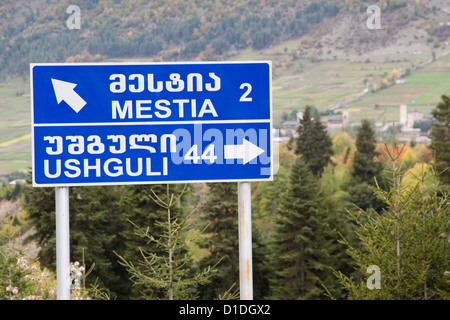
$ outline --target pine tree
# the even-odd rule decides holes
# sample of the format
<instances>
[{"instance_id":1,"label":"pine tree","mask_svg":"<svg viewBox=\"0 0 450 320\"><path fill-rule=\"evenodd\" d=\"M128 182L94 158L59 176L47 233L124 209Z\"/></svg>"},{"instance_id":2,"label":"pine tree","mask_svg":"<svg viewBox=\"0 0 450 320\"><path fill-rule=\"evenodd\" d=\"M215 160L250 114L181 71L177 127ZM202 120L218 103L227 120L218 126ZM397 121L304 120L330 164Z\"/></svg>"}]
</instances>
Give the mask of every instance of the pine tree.
<instances>
[{"instance_id":1,"label":"pine tree","mask_svg":"<svg viewBox=\"0 0 450 320\"><path fill-rule=\"evenodd\" d=\"M138 228L147 228L149 234L157 238L164 233L164 226L163 222L167 220L167 210L152 199L153 194L161 198L165 198L167 191L167 185L155 184L157 185L128 185L119 202L119 209L121 213L121 220L126 224L120 232L121 237L124 239L121 250L115 249L116 252L126 261L134 265L138 264L139 254L136 248L140 248L146 252L151 252L159 256L163 256L166 252L163 248L153 241L148 241L147 237L141 233L137 236ZM132 290L129 296L138 299L143 297L152 298L164 298L168 295L160 288L155 286L151 286L143 282L139 282L132 286ZM189 188L185 189L183 185L171 185L171 192L174 196L179 197L183 191L183 196L179 200L181 203L188 194ZM172 215L180 215L183 211L181 206L175 206L171 209ZM123 266L118 266L123 270Z\"/></svg>"},{"instance_id":2,"label":"pine tree","mask_svg":"<svg viewBox=\"0 0 450 320\"><path fill-rule=\"evenodd\" d=\"M429 172L423 171L420 176L416 176L417 184L411 188L402 184L403 172L397 163L398 155L402 152L397 149L394 142L393 149L395 153L387 153L392 162L392 184L389 190L384 190L378 187L374 189L375 195L387 205L382 213L377 213L372 210L360 210L349 215L357 226L355 232L359 240L359 245L353 245L344 239L350 255L357 265L357 270L360 275L359 279L353 279L340 272L336 273L342 284L343 288L349 292L349 299L439 299L448 295L450 284L445 278L445 272L450 269L448 254L450 246L447 237L449 232L448 223L450 216L449 194L439 194L436 182L432 190L424 188L427 178L437 181L433 171Z\"/></svg>"},{"instance_id":3,"label":"pine tree","mask_svg":"<svg viewBox=\"0 0 450 320\"><path fill-rule=\"evenodd\" d=\"M306 138L308 138L303 134L306 132L310 132L313 125L312 119L311 108L308 104L305 109L303 113L302 119L300 120L300 124L297 130L298 137L295 152L297 155L305 153L307 151L304 145L304 144L299 143L302 142L306 143L307 142Z\"/></svg>"},{"instance_id":4,"label":"pine tree","mask_svg":"<svg viewBox=\"0 0 450 320\"><path fill-rule=\"evenodd\" d=\"M161 229L155 226L156 221L164 219L165 215L164 208L161 207L150 198L153 192L162 197L165 193L165 187L162 185L131 185L127 187L122 196L119 203L119 209L121 212L121 219L125 221L132 221L134 225L141 226L148 226L151 230L153 234L161 234ZM127 260L131 260L135 254L135 249L139 247L143 247L147 244L146 240L140 237L135 237L135 229L130 223L126 223L126 227L120 232L125 241L125 250L119 253ZM176 193L176 190L172 188L172 192ZM153 246L151 250L156 250Z\"/></svg>"},{"instance_id":5,"label":"pine tree","mask_svg":"<svg viewBox=\"0 0 450 320\"><path fill-rule=\"evenodd\" d=\"M317 299L326 297L323 285L335 292L336 282L332 277L332 268L338 267L335 260L343 252L339 245L336 241L340 223L337 222L336 216L326 211L321 205L322 199L318 193L318 183L303 160L299 157L293 166L291 172L289 189L282 198L275 226L270 238L270 255L268 261L271 273L270 280L270 299Z\"/></svg>"},{"instance_id":6,"label":"pine tree","mask_svg":"<svg viewBox=\"0 0 450 320\"><path fill-rule=\"evenodd\" d=\"M103 187L93 186L91 187L72 187L68 190L71 195L70 204L70 237L71 255L73 262L84 260L85 264L88 268L93 268L86 280L86 288L90 288L90 285L95 283L102 288L108 288L111 294L115 297L124 297L128 295L130 291L130 282L128 281L126 272L120 268L116 262L116 258L112 251L122 248L124 240L120 233L125 226L125 222L121 218L121 213L118 205L118 201L123 194L125 188L122 186L111 186Z\"/></svg>"},{"instance_id":7,"label":"pine tree","mask_svg":"<svg viewBox=\"0 0 450 320\"><path fill-rule=\"evenodd\" d=\"M280 199L280 195L286 192L289 172L280 164L277 174L274 176L274 180L269 182L262 182L258 183L252 196L252 213L254 213L252 220L261 225L261 230L265 239L272 231L273 226L277 213L277 209Z\"/></svg>"},{"instance_id":8,"label":"pine tree","mask_svg":"<svg viewBox=\"0 0 450 320\"><path fill-rule=\"evenodd\" d=\"M380 184L381 180L381 164L374 159L378 154L376 147L375 133L368 120L364 119L361 127L358 132L356 140L356 151L354 155L352 169L351 173L353 178L349 187L348 185L348 191L352 198L354 204L364 210L368 208L372 208L378 211L383 207L383 203L375 196L370 188L371 186L375 186L377 180Z\"/></svg>"},{"instance_id":9,"label":"pine tree","mask_svg":"<svg viewBox=\"0 0 450 320\"><path fill-rule=\"evenodd\" d=\"M163 231L156 235L149 226L139 226L133 223L136 235L142 238L148 243L154 244L154 249L149 250L148 246L138 248L140 258L136 262L130 261L118 254L121 264L126 267L135 285L144 290L144 298L151 299L156 297L153 295L148 296L148 292L153 293L145 288L156 288L162 292L161 298L170 300L179 299L191 299L197 296L196 287L209 281L213 271L209 266L200 272L192 274L191 270L192 260L188 253L188 245L201 233L196 233L192 237L186 238L186 230L191 227L188 222L193 212L187 214L182 210L175 210L184 192L171 194L167 185L165 195L158 196L154 191L149 196L156 204L165 209L166 215L165 219L156 221L155 225Z\"/></svg>"},{"instance_id":10,"label":"pine tree","mask_svg":"<svg viewBox=\"0 0 450 320\"><path fill-rule=\"evenodd\" d=\"M353 183L358 183L365 182L371 185L375 185L374 178L378 178L381 171L381 164L373 159L379 154L376 150L376 146L375 133L367 119L363 119L361 127L358 132L356 140L356 151L354 155L352 173L353 179Z\"/></svg>"},{"instance_id":11,"label":"pine tree","mask_svg":"<svg viewBox=\"0 0 450 320\"><path fill-rule=\"evenodd\" d=\"M214 299L232 287L239 287L239 245L238 222L238 208L237 183L212 183L208 185L209 190L207 199L201 209L202 213L201 218L201 228L208 226L205 232L205 236L198 243L199 247L207 249L208 253L199 263L199 267L202 269L209 265L216 265L217 273L212 276L210 282L200 288L200 297L203 299ZM255 299L262 299L268 291L267 272L264 262L266 255L266 247L258 228L252 223L253 288L253 295Z\"/></svg>"},{"instance_id":12,"label":"pine tree","mask_svg":"<svg viewBox=\"0 0 450 320\"><path fill-rule=\"evenodd\" d=\"M441 182L447 185L450 185L450 118L450 97L446 95L442 95L441 100L432 112L433 117L438 121L434 123L430 134L432 141L431 146L435 152L435 156L436 168L440 174L439 178Z\"/></svg>"},{"instance_id":13,"label":"pine tree","mask_svg":"<svg viewBox=\"0 0 450 320\"><path fill-rule=\"evenodd\" d=\"M325 126L321 123L320 116L317 112L313 115L311 113L311 107L307 106L304 113L299 127L297 131L298 135L295 153L302 156L305 162L316 177L320 177L324 169L331 161L331 157L333 153L331 140L327 133Z\"/></svg>"},{"instance_id":14,"label":"pine tree","mask_svg":"<svg viewBox=\"0 0 450 320\"><path fill-rule=\"evenodd\" d=\"M208 227L205 231L205 237L198 243L199 247L208 250L208 255L201 260L199 264L201 269L208 265L213 265L220 261L217 267L218 272L211 279L210 283L200 288L201 298L206 299L214 299L220 293L225 291L234 285L239 286L239 272L238 221L237 183L212 183L208 185L208 196L206 202L202 205L201 212L202 228L208 225Z\"/></svg>"}]
</instances>

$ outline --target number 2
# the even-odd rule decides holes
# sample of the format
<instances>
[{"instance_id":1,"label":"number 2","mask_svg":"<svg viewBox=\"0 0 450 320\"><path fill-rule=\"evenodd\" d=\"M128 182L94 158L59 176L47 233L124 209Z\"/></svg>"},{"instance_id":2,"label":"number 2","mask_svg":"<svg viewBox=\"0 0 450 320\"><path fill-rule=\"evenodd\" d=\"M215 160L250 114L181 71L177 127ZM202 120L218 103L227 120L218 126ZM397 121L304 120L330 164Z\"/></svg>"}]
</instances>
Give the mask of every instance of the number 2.
<instances>
[{"instance_id":1,"label":"number 2","mask_svg":"<svg viewBox=\"0 0 450 320\"><path fill-rule=\"evenodd\" d=\"M241 97L239 101L242 102L251 102L252 100L252 98L247 96L251 93L252 87L249 83L243 83L240 85L240 89L244 89L247 88L247 89Z\"/></svg>"}]
</instances>

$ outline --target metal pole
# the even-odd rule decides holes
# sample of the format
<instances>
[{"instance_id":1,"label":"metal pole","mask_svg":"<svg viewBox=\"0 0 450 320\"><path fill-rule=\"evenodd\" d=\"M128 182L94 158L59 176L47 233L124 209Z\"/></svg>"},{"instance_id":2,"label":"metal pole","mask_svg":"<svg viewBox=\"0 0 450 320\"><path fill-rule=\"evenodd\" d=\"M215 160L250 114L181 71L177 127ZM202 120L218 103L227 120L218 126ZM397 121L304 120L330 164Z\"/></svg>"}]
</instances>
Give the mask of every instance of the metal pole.
<instances>
[{"instance_id":1,"label":"metal pole","mask_svg":"<svg viewBox=\"0 0 450 320\"><path fill-rule=\"evenodd\" d=\"M238 213L239 235L239 253L240 297L241 300L253 300L253 282L252 259L252 236L251 213L251 182L238 182Z\"/></svg>"},{"instance_id":2,"label":"metal pole","mask_svg":"<svg viewBox=\"0 0 450 320\"><path fill-rule=\"evenodd\" d=\"M69 218L69 187L56 187L55 191L56 213L56 249L57 271L57 300L70 300L70 251Z\"/></svg>"}]
</instances>

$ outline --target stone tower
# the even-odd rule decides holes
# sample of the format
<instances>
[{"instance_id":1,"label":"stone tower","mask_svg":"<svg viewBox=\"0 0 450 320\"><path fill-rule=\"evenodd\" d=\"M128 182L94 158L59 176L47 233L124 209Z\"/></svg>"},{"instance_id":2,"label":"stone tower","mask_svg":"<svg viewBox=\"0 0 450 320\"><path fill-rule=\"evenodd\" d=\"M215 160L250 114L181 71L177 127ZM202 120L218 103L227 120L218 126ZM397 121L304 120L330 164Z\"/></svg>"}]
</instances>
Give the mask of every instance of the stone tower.
<instances>
[{"instance_id":1,"label":"stone tower","mask_svg":"<svg viewBox=\"0 0 450 320\"><path fill-rule=\"evenodd\" d=\"M407 124L408 117L407 112L407 105L400 105L400 123L402 126Z\"/></svg>"}]
</instances>

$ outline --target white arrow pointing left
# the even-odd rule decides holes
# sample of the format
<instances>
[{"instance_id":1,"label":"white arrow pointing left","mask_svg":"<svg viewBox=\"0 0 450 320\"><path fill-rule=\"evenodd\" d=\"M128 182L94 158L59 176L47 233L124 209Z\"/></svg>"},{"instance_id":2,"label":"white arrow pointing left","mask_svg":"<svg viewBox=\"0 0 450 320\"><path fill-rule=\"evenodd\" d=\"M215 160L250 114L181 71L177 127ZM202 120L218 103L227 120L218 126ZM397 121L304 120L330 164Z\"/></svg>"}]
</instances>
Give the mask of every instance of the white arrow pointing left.
<instances>
[{"instance_id":1,"label":"white arrow pointing left","mask_svg":"<svg viewBox=\"0 0 450 320\"><path fill-rule=\"evenodd\" d=\"M256 145L252 143L245 139L243 139L243 145L224 145L224 159L242 159L244 164L245 164L252 160L264 152L264 150L260 148Z\"/></svg>"},{"instance_id":2,"label":"white arrow pointing left","mask_svg":"<svg viewBox=\"0 0 450 320\"><path fill-rule=\"evenodd\" d=\"M51 79L55 93L58 105L63 100L77 113L86 105L86 101L83 100L74 90L77 84L72 83L55 79Z\"/></svg>"}]
</instances>

